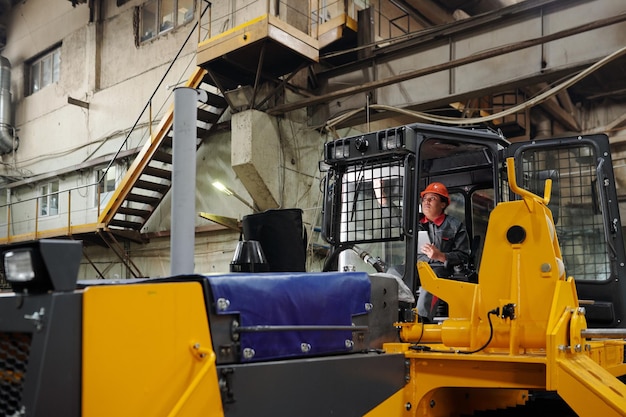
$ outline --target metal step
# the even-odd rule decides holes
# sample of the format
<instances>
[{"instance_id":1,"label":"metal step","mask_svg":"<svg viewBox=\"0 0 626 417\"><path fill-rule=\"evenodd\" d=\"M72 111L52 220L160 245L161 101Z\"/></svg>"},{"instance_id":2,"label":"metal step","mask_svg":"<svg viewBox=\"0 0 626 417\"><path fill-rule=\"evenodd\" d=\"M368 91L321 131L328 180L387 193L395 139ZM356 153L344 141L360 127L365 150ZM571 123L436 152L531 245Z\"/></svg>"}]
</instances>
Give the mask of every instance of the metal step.
<instances>
[{"instance_id":1,"label":"metal step","mask_svg":"<svg viewBox=\"0 0 626 417\"><path fill-rule=\"evenodd\" d=\"M166 152L162 150L157 150L153 156L153 160L154 160L168 164L172 165L172 159L173 157L171 153Z\"/></svg>"},{"instance_id":2,"label":"metal step","mask_svg":"<svg viewBox=\"0 0 626 417\"><path fill-rule=\"evenodd\" d=\"M208 95L208 100L206 104L213 106L217 108L224 108L228 107L228 104L223 96L218 95L213 93L209 91L207 91ZM205 83L210 85L210 82L205 81ZM207 78L206 76L205 79Z\"/></svg>"},{"instance_id":3,"label":"metal step","mask_svg":"<svg viewBox=\"0 0 626 417\"><path fill-rule=\"evenodd\" d=\"M129 171L124 179L129 183L124 186L124 193L103 216L103 223L125 229L139 231L154 212L154 208L158 206L171 187L173 157L172 153L173 137L173 119L160 127L151 141L147 142L145 146L147 150L134 171ZM194 88L201 88L207 91L208 99L206 103L198 103L196 129L196 146L200 145L203 139L209 136L224 112L228 107L227 100L217 92L218 88L212 85L211 79L200 67L190 78L188 84ZM144 208L129 207L129 202L144 204ZM122 220L122 215L131 216L139 221Z\"/></svg>"},{"instance_id":4,"label":"metal step","mask_svg":"<svg viewBox=\"0 0 626 417\"><path fill-rule=\"evenodd\" d=\"M110 222L110 226L121 227L129 229L138 230L139 230L143 227L143 223L135 222L133 222L125 220L114 219Z\"/></svg>"},{"instance_id":5,"label":"metal step","mask_svg":"<svg viewBox=\"0 0 626 417\"><path fill-rule=\"evenodd\" d=\"M161 198L153 197L131 193L127 196L126 200L134 202L137 202L149 205L153 207L155 207L161 200Z\"/></svg>"},{"instance_id":6,"label":"metal step","mask_svg":"<svg viewBox=\"0 0 626 417\"><path fill-rule=\"evenodd\" d=\"M169 190L170 186L169 184L159 183L154 182L145 180L137 180L134 188L142 189L157 192L163 194Z\"/></svg>"},{"instance_id":7,"label":"metal step","mask_svg":"<svg viewBox=\"0 0 626 417\"><path fill-rule=\"evenodd\" d=\"M216 123L222 115L218 114L217 114L210 111L202 108L198 108L198 119L203 122L208 123L212 125Z\"/></svg>"},{"instance_id":8,"label":"metal step","mask_svg":"<svg viewBox=\"0 0 626 417\"><path fill-rule=\"evenodd\" d=\"M143 219L146 219L152 212L151 210L147 210L134 208L126 207L121 207L117 210L119 214L134 216L139 217Z\"/></svg>"},{"instance_id":9,"label":"metal step","mask_svg":"<svg viewBox=\"0 0 626 417\"><path fill-rule=\"evenodd\" d=\"M172 174L171 170L161 169L163 168L158 168L150 166L148 166L144 169L143 174L152 176L164 179L171 180L172 176Z\"/></svg>"}]
</instances>

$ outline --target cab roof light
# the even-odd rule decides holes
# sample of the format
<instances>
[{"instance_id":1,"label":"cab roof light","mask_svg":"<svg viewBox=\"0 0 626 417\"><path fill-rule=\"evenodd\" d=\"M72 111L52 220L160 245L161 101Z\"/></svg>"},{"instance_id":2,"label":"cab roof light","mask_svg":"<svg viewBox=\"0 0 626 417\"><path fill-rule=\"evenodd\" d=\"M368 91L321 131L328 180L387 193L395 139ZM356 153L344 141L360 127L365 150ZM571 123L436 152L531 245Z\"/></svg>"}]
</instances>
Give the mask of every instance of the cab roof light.
<instances>
[{"instance_id":1,"label":"cab roof light","mask_svg":"<svg viewBox=\"0 0 626 417\"><path fill-rule=\"evenodd\" d=\"M379 150L384 151L402 148L405 146L404 139L404 130L394 129L380 132L378 140Z\"/></svg>"},{"instance_id":2,"label":"cab roof light","mask_svg":"<svg viewBox=\"0 0 626 417\"><path fill-rule=\"evenodd\" d=\"M328 150L327 159L331 160L338 159L344 159L350 157L350 141L345 139L340 139L333 142L329 145Z\"/></svg>"}]
</instances>

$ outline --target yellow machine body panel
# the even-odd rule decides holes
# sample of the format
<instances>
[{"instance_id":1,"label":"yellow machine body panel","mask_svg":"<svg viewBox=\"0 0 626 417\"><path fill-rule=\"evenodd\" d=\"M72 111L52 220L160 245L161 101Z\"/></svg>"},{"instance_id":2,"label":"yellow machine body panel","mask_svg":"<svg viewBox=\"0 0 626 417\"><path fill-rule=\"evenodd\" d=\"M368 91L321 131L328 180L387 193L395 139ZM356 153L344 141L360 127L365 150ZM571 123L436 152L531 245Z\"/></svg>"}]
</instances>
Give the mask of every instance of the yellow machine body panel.
<instances>
[{"instance_id":1,"label":"yellow machine body panel","mask_svg":"<svg viewBox=\"0 0 626 417\"><path fill-rule=\"evenodd\" d=\"M427 263L417 262L422 287L449 303L449 317L440 324L398 323L402 343L385 344L386 352L404 352L410 368L404 393L404 407L413 416L460 416L475 411L523 404L527 399L527 390L542 390L555 391L580 415L626 416L626 386L614 376L624 374L623 345L614 340L592 340L583 336L587 326L584 309L579 306L574 278L566 277L551 213L547 207L550 185L547 181L544 199L519 188L515 182L514 163L510 158L508 165L511 190L522 196L521 200L501 203L491 212L479 277L477 284L438 278Z\"/></svg>"},{"instance_id":2,"label":"yellow machine body panel","mask_svg":"<svg viewBox=\"0 0 626 417\"><path fill-rule=\"evenodd\" d=\"M215 356L211 343L206 309L201 286L196 282L91 286L84 290L83 324L82 415L86 417L103 416L223 416L222 406L215 364Z\"/></svg>"}]
</instances>

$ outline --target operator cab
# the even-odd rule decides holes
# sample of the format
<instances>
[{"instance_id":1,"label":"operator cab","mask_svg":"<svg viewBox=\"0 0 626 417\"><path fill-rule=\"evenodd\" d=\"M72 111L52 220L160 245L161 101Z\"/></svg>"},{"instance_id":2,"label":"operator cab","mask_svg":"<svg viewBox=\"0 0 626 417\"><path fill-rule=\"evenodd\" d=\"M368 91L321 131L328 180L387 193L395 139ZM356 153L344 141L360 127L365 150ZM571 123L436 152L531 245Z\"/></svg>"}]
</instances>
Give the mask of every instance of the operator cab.
<instances>
[{"instance_id":1,"label":"operator cab","mask_svg":"<svg viewBox=\"0 0 626 417\"><path fill-rule=\"evenodd\" d=\"M329 166L325 187L323 236L335 248L324 269L331 270L365 270L372 273L388 273L401 278L414 299L419 283L416 266L418 246L418 225L420 214L420 192L432 181L443 182L448 188L452 202L446 212L464 222L472 243L472 262L455 272L456 278L475 280L489 213L501 199L498 157L509 142L495 132L483 129L461 129L422 124L416 124L338 140L326 145L325 163ZM410 296L400 300L410 302Z\"/></svg>"},{"instance_id":2,"label":"operator cab","mask_svg":"<svg viewBox=\"0 0 626 417\"><path fill-rule=\"evenodd\" d=\"M542 196L545 179L552 178L553 186L549 207L552 211L567 273L575 277L581 302L588 310L587 319L590 326L624 326L623 302L626 298L626 287L619 278L624 274L624 248L607 137L603 134L585 138L578 137L512 144L496 132L487 129L447 127L418 123L336 140L325 145L325 161L326 169L322 235L333 247L324 270L356 270L393 275L405 285L406 294L400 294L400 300L412 307L420 281L415 267L418 247L418 225L420 210L420 193L430 182L442 182L448 189L451 201L446 213L464 222L469 235L472 252L470 262L457 270L451 278L477 282L490 211L500 202L517 198L509 189L506 174L506 157L511 156L516 159L517 181L522 187Z\"/></svg>"}]
</instances>

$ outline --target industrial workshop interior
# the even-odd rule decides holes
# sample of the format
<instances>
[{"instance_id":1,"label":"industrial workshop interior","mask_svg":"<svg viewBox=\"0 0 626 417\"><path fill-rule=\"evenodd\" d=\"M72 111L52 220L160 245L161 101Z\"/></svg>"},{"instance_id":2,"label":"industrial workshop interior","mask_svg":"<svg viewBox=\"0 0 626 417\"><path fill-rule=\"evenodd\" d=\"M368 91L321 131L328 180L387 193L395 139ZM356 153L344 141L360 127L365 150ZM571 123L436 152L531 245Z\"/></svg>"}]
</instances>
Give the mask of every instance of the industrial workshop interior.
<instances>
[{"instance_id":1,"label":"industrial workshop interior","mask_svg":"<svg viewBox=\"0 0 626 417\"><path fill-rule=\"evenodd\" d=\"M626 219L626 2L613 0L0 0L0 343L0 416L431 416L626 416L626 254L622 218ZM420 262L421 192L432 183L446 184L446 215L459 219L467 230L470 253L449 277L437 276L427 262ZM415 303L426 291L441 300L433 321L418 316Z\"/></svg>"}]
</instances>

